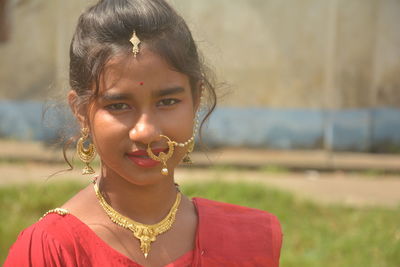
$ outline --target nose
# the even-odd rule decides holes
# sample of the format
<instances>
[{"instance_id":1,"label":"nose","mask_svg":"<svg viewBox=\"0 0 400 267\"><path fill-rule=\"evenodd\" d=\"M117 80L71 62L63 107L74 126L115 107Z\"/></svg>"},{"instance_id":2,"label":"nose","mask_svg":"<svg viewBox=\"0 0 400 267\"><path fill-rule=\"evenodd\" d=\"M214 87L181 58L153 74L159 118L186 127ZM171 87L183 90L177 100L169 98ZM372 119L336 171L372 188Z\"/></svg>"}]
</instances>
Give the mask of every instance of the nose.
<instances>
[{"instance_id":1,"label":"nose","mask_svg":"<svg viewBox=\"0 0 400 267\"><path fill-rule=\"evenodd\" d=\"M154 141L159 140L161 132L155 119L145 113L142 113L141 115L134 126L129 132L129 137L132 141L137 142L139 142L146 145Z\"/></svg>"}]
</instances>

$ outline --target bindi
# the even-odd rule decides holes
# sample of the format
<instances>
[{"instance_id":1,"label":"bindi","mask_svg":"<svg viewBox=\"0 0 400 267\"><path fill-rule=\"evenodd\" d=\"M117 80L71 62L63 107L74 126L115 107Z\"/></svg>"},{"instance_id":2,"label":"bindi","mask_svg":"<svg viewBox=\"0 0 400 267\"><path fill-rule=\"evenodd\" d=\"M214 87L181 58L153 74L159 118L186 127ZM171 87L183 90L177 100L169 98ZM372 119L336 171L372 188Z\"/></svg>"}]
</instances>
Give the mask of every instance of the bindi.
<instances>
[{"instance_id":1,"label":"bindi","mask_svg":"<svg viewBox=\"0 0 400 267\"><path fill-rule=\"evenodd\" d=\"M143 86L144 84L144 82L139 82L139 85Z\"/></svg>"}]
</instances>

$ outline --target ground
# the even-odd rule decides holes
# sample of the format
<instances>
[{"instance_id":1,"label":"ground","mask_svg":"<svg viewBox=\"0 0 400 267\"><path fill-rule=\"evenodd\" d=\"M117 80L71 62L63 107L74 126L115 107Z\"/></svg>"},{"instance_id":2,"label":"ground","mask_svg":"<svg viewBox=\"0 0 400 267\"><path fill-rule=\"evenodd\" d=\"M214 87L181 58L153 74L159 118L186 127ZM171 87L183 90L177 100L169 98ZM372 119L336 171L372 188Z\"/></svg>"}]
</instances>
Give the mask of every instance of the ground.
<instances>
[{"instance_id":1,"label":"ground","mask_svg":"<svg viewBox=\"0 0 400 267\"><path fill-rule=\"evenodd\" d=\"M377 155L353 153L328 153L321 151L273 151L238 149L225 149L206 153L199 152L194 154L193 158L196 163L191 167L179 168L176 173L176 179L179 183L191 181L203 181L213 179L219 179L229 181L240 181L257 182L265 185L294 193L297 197L309 199L321 203L336 203L354 206L375 206L395 207L400 205L400 156L394 155ZM0 186L12 183L23 183L28 181L43 182L51 182L63 179L85 180L90 178L83 177L78 170L66 172L49 178L51 174L61 170L67 169L67 165L62 163L61 148L52 149L39 143L25 143L9 141L0 141ZM75 152L70 151L70 156Z\"/></svg>"}]
</instances>

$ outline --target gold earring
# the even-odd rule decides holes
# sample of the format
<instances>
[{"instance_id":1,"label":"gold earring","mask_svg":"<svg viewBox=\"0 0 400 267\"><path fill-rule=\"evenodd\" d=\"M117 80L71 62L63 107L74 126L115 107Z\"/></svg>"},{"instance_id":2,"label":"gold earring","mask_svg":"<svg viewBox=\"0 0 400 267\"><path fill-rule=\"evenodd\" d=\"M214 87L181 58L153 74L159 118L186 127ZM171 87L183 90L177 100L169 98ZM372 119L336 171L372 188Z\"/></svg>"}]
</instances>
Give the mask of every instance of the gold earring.
<instances>
[{"instance_id":1,"label":"gold earring","mask_svg":"<svg viewBox=\"0 0 400 267\"><path fill-rule=\"evenodd\" d=\"M95 158L96 154L96 152L94 144L89 144L88 148L85 148L84 145L85 141L88 139L89 133L89 129L85 127L86 128L82 128L81 132L81 136L77 143L77 154L81 161L82 161L87 165L83 168L82 173L83 175L96 173L93 169L89 164Z\"/></svg>"},{"instance_id":2,"label":"gold earring","mask_svg":"<svg viewBox=\"0 0 400 267\"><path fill-rule=\"evenodd\" d=\"M193 162L190 156L190 153L193 151L195 143L194 139L190 139L192 140L189 142L187 151L185 156L183 157L182 162L185 164L189 164L189 165L193 164Z\"/></svg>"},{"instance_id":3,"label":"gold earring","mask_svg":"<svg viewBox=\"0 0 400 267\"><path fill-rule=\"evenodd\" d=\"M151 143L148 144L147 150L146 150L150 158L151 158L154 160L161 162L163 165L161 172L161 174L166 176L169 172L168 171L167 165L166 163L169 158L171 158L174 152L175 147L175 142L171 141L168 137L164 135L160 135L160 137L167 139L168 151L167 153L161 152L160 152L157 157L153 152L151 148Z\"/></svg>"},{"instance_id":4,"label":"gold earring","mask_svg":"<svg viewBox=\"0 0 400 267\"><path fill-rule=\"evenodd\" d=\"M193 162L190 156L190 153L193 152L195 144L195 136L199 129L200 123L200 111L197 111L197 113L194 119L194 125L193 134L191 138L185 142L183 143L179 143L175 142L176 146L184 148L186 145L187 147L187 151L185 155L182 160L182 163L187 164L193 164ZM204 103L204 96L203 94L204 88L202 85L201 92L200 101L199 105L199 109L201 109L202 103Z\"/></svg>"}]
</instances>

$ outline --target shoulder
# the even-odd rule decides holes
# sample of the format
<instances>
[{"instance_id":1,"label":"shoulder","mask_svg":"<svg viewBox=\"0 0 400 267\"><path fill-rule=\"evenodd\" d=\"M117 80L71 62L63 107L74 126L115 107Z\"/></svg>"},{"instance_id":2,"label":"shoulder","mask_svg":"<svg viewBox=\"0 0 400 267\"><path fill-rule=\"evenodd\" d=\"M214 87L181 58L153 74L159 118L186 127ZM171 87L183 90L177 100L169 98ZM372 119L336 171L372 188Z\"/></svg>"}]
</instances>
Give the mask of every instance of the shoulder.
<instances>
[{"instance_id":1,"label":"shoulder","mask_svg":"<svg viewBox=\"0 0 400 267\"><path fill-rule=\"evenodd\" d=\"M278 266L282 241L282 232L280 222L276 216L268 212L262 210L231 204L200 198L193 199L197 208L199 216L199 238L203 247L209 248L209 258L215 259L223 255L225 259L229 258L236 262L251 263L256 265L261 263L270 266Z\"/></svg>"},{"instance_id":2,"label":"shoulder","mask_svg":"<svg viewBox=\"0 0 400 267\"><path fill-rule=\"evenodd\" d=\"M20 233L16 241L9 250L9 253L4 266L69 266L69 263L72 263L74 251L72 230L68 214L66 216L54 213L50 213L43 218Z\"/></svg>"},{"instance_id":3,"label":"shoulder","mask_svg":"<svg viewBox=\"0 0 400 267\"><path fill-rule=\"evenodd\" d=\"M276 216L268 212L262 210L221 202L200 198L194 198L195 203L198 210L204 215L210 217L220 218L224 220L228 217L231 218L228 220L234 219L240 222L244 220L249 221L257 220L267 221L273 223L279 223L279 222Z\"/></svg>"},{"instance_id":4,"label":"shoulder","mask_svg":"<svg viewBox=\"0 0 400 267\"><path fill-rule=\"evenodd\" d=\"M59 243L59 245L68 246L68 240L72 238L71 235L73 224L71 224L71 218L68 213L64 213L48 212L38 221L32 225L21 232L17 240L17 241L22 240L30 239L31 240L44 239L48 241L53 241Z\"/></svg>"},{"instance_id":5,"label":"shoulder","mask_svg":"<svg viewBox=\"0 0 400 267\"><path fill-rule=\"evenodd\" d=\"M74 219L72 215L70 215L68 211L63 209L56 209L50 211L43 216L38 222L34 224L29 228L27 230L32 233L41 233L49 239L56 240L61 245L67 248L71 245L71 242L75 237L74 233L76 229L76 224Z\"/></svg>"}]
</instances>

